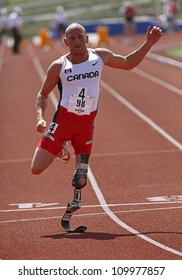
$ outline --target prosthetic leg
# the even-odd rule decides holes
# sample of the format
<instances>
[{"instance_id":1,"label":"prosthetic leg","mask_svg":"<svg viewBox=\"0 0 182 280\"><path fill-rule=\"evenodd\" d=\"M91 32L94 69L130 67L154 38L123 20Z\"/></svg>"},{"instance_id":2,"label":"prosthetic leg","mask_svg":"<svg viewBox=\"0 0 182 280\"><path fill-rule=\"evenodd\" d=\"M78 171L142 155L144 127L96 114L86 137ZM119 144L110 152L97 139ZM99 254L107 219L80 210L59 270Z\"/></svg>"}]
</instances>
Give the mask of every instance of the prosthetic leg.
<instances>
[{"instance_id":1,"label":"prosthetic leg","mask_svg":"<svg viewBox=\"0 0 182 280\"><path fill-rule=\"evenodd\" d=\"M76 228L75 229L71 228L70 223L71 218L74 212L81 208L80 201L81 203L81 190L75 189L74 190L74 195L73 200L72 202L68 202L67 208L65 213L62 218L61 223L62 228L68 232L83 232L88 228L85 226L80 226Z\"/></svg>"},{"instance_id":2,"label":"prosthetic leg","mask_svg":"<svg viewBox=\"0 0 182 280\"><path fill-rule=\"evenodd\" d=\"M86 186L87 178L88 165L88 161L89 155L80 155L80 161L81 162L77 163L75 172L73 176L72 183L73 188L74 186L74 190L73 201L68 203L65 214L63 216L61 220L61 224L62 228L68 232L83 232L88 228L85 226L80 226L74 229L70 226L70 221L72 216L74 212L81 208L81 204L80 206L81 200L81 193L82 189Z\"/></svg>"}]
</instances>

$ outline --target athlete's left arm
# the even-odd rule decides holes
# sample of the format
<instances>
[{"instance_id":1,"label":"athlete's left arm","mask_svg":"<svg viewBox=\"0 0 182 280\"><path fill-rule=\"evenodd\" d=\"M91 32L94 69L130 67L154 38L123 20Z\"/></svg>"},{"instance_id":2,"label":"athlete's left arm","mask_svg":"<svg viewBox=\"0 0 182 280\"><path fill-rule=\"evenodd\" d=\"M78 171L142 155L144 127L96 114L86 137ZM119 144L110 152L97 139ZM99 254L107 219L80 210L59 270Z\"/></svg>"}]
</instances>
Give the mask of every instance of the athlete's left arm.
<instances>
[{"instance_id":1,"label":"athlete's left arm","mask_svg":"<svg viewBox=\"0 0 182 280\"><path fill-rule=\"evenodd\" d=\"M162 30L158 27L153 27L152 30L149 26L147 30L146 40L140 47L131 53L125 56L119 55L120 54L115 54L107 50L107 54L103 56L105 64L113 68L116 68L128 70L132 69L141 63L141 62L154 44L158 42L162 35Z\"/></svg>"}]
</instances>

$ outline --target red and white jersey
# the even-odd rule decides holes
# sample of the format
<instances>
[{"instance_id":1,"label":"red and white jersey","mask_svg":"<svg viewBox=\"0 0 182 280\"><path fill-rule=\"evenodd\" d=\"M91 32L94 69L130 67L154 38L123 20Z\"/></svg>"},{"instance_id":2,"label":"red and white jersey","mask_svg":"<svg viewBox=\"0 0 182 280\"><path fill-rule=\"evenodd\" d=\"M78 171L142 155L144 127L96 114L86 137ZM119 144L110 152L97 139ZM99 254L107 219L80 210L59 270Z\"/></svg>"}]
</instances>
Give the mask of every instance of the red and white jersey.
<instances>
[{"instance_id":1,"label":"red and white jersey","mask_svg":"<svg viewBox=\"0 0 182 280\"><path fill-rule=\"evenodd\" d=\"M101 76L104 64L100 56L92 49L88 49L88 56L89 54L88 60L78 64L74 64L67 59L66 55L61 57L62 67L59 77L60 77L60 81L58 85L60 92L61 96L60 101L60 105L67 109L69 113L70 112L79 115L88 115L97 109L100 90L100 84Z\"/></svg>"}]
</instances>

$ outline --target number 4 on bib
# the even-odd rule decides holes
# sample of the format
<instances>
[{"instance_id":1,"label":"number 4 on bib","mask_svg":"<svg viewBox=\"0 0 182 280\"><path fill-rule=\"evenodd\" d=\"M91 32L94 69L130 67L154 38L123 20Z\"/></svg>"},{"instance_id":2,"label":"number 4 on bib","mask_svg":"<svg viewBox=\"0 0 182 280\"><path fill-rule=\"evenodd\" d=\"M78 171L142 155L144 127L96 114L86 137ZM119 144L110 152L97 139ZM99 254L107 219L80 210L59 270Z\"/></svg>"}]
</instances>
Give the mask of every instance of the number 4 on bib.
<instances>
[{"instance_id":1,"label":"number 4 on bib","mask_svg":"<svg viewBox=\"0 0 182 280\"><path fill-rule=\"evenodd\" d=\"M49 127L48 132L54 134L58 126L58 124L53 122L52 121Z\"/></svg>"},{"instance_id":2,"label":"number 4 on bib","mask_svg":"<svg viewBox=\"0 0 182 280\"><path fill-rule=\"evenodd\" d=\"M87 96L87 88L85 88L79 87L78 90L77 94L71 95L69 98L68 111L74 113L78 115L88 115L90 114L92 110L92 106L93 98L92 96Z\"/></svg>"},{"instance_id":3,"label":"number 4 on bib","mask_svg":"<svg viewBox=\"0 0 182 280\"><path fill-rule=\"evenodd\" d=\"M87 96L85 94L86 88L81 88L81 90L79 94L77 95L82 98L82 100Z\"/></svg>"}]
</instances>

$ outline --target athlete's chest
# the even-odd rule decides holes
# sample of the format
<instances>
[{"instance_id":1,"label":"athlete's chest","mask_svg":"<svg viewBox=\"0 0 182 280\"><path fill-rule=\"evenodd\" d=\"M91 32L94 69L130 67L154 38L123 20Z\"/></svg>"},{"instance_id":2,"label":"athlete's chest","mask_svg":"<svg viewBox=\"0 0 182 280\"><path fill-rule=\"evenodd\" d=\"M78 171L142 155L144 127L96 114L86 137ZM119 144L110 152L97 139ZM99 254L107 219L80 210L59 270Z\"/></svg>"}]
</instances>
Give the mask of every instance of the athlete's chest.
<instances>
[{"instance_id":1,"label":"athlete's chest","mask_svg":"<svg viewBox=\"0 0 182 280\"><path fill-rule=\"evenodd\" d=\"M83 82L83 81L86 82L86 80L89 84L93 79L93 81L99 79L101 76L103 65L101 58L96 55L89 55L89 56L88 60L78 64L74 64L66 58L65 59L62 69L61 74L61 80L66 83Z\"/></svg>"}]
</instances>

